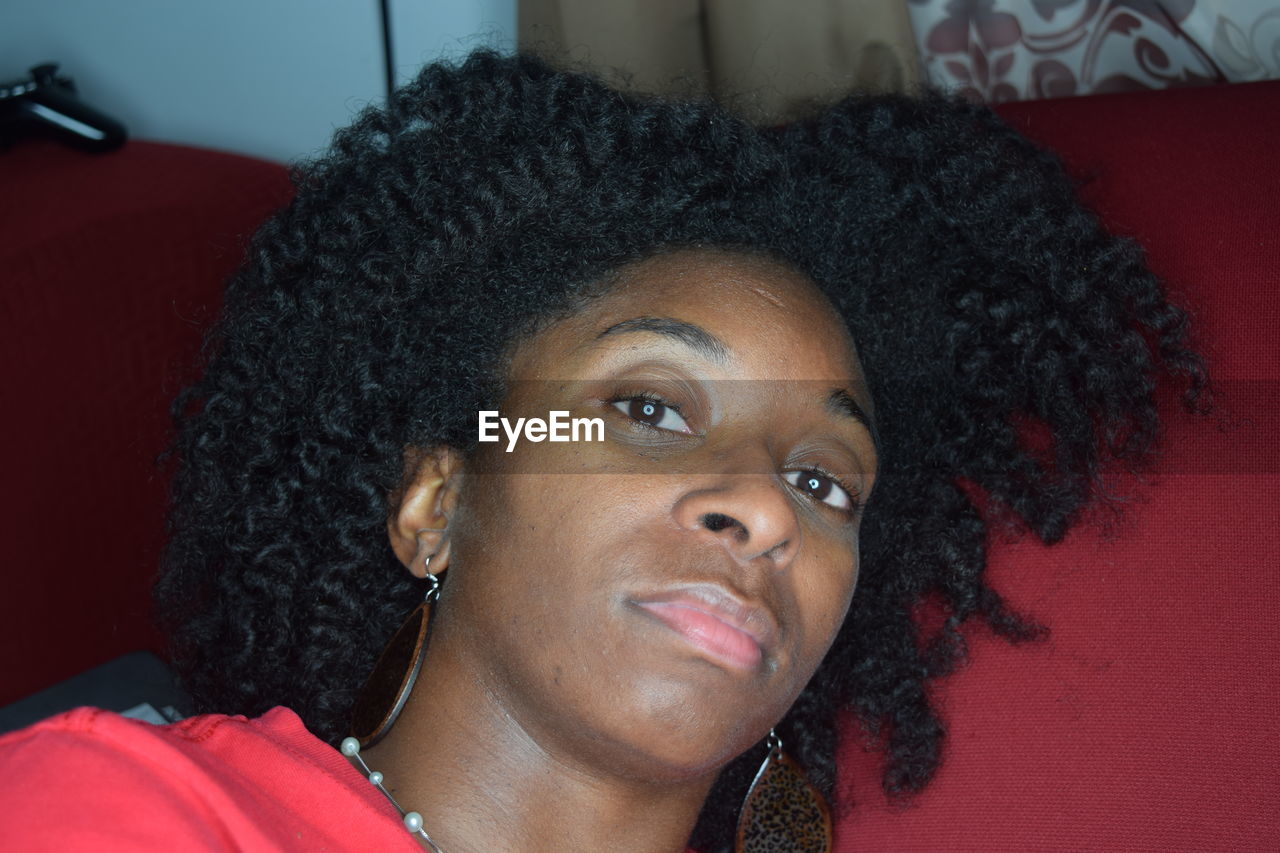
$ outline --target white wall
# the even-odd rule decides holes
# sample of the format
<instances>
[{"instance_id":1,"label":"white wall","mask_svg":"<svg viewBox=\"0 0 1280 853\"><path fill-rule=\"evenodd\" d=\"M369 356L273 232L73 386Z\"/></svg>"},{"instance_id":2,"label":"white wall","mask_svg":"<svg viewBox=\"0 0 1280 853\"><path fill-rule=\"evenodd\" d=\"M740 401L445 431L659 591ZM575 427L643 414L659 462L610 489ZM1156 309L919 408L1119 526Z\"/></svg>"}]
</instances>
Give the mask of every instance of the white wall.
<instances>
[{"instance_id":1,"label":"white wall","mask_svg":"<svg viewBox=\"0 0 1280 853\"><path fill-rule=\"evenodd\" d=\"M121 120L135 137L224 149L280 161L294 160L314 153L365 104L381 101L386 91L379 0L47 0L0 0L0 81L22 78L30 65L53 60L76 81L83 101ZM444 53L456 55L483 44L513 50L515 34L515 0L392 0L393 52L402 81L422 63Z\"/></svg>"}]
</instances>

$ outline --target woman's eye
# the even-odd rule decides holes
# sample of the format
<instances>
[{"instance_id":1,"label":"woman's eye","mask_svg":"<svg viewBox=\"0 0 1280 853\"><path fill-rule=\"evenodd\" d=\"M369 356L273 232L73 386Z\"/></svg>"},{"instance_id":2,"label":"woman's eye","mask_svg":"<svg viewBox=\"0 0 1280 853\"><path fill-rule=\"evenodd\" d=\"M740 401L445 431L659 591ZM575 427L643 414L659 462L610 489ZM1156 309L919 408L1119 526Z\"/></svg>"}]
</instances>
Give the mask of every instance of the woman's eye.
<instances>
[{"instance_id":1,"label":"woman's eye","mask_svg":"<svg viewBox=\"0 0 1280 853\"><path fill-rule=\"evenodd\" d=\"M613 405L630 418L656 428L679 433L690 434L694 432L675 407L647 397L632 397L614 401Z\"/></svg>"},{"instance_id":2,"label":"woman's eye","mask_svg":"<svg viewBox=\"0 0 1280 853\"><path fill-rule=\"evenodd\" d=\"M800 490L836 509L851 513L855 507L855 501L848 491L832 478L815 469L786 470L783 475L788 482Z\"/></svg>"}]
</instances>

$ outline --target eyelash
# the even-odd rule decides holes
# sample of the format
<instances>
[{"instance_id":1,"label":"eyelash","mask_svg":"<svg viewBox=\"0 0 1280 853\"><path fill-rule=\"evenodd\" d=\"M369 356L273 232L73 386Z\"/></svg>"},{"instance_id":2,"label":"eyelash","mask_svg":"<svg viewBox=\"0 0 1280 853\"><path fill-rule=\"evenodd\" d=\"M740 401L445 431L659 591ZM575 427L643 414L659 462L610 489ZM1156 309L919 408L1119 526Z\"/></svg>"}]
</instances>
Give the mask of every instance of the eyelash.
<instances>
[{"instance_id":1,"label":"eyelash","mask_svg":"<svg viewBox=\"0 0 1280 853\"><path fill-rule=\"evenodd\" d=\"M849 500L850 506L846 508L835 507L788 481L788 484L801 491L815 501L835 511L856 518L862 511L865 505L860 492L844 479L821 466L812 464L803 468L791 469L786 473L816 474L828 480L845 493ZM633 392L625 392L616 395L607 402L616 407L618 403L629 402L640 400L662 406L673 411L688 423L679 405L673 403L650 391L641 390ZM623 412L632 422L646 429L662 433L672 433L673 431L633 418Z\"/></svg>"}]
</instances>

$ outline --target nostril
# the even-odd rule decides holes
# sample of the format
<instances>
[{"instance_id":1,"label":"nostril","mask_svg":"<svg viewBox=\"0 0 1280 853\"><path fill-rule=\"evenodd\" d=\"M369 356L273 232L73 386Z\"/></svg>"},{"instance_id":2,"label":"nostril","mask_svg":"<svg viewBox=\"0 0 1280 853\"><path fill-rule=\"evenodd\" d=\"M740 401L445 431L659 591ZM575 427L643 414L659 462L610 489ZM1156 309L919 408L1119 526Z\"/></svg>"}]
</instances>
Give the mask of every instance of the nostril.
<instances>
[{"instance_id":1,"label":"nostril","mask_svg":"<svg viewBox=\"0 0 1280 853\"><path fill-rule=\"evenodd\" d=\"M707 513L702 516L702 524L708 531L717 532L725 529L734 528L734 535L737 540L744 541L749 537L745 525L733 517L720 513Z\"/></svg>"},{"instance_id":2,"label":"nostril","mask_svg":"<svg viewBox=\"0 0 1280 853\"><path fill-rule=\"evenodd\" d=\"M708 513L703 515L702 520L703 526L707 529L716 532L735 525L736 521L728 516L720 513Z\"/></svg>"}]
</instances>

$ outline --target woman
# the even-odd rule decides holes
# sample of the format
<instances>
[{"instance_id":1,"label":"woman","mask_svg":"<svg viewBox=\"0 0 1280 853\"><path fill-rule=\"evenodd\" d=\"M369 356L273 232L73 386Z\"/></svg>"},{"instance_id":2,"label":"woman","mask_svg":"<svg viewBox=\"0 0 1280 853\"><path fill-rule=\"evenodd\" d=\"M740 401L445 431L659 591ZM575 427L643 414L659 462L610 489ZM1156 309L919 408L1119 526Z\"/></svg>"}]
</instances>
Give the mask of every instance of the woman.
<instances>
[{"instance_id":1,"label":"woman","mask_svg":"<svg viewBox=\"0 0 1280 853\"><path fill-rule=\"evenodd\" d=\"M178 752L146 752L152 768L190 760L207 796L177 798L169 839L213 839L206 846L376 847L404 810L418 842L446 850L628 850L821 849L822 813L795 779L772 774L795 763L821 792L833 792L837 710L849 707L888 754L883 787L896 796L919 790L936 771L942 730L924 688L963 657L959 625L975 614L1014 641L1043 631L1005 608L982 578L986 526L1009 517L1054 542L1100 490L1108 457L1139 463L1155 438L1154 377L1184 373L1193 404L1204 382L1181 312L1166 302L1135 245L1108 236L1076 202L1059 166L981 108L935 96L851 98L803 123L758 131L706 104L639 99L528 59L480 54L459 67L435 66L337 136L331 153L298 173L298 198L263 228L228 294L203 380L180 398L172 539L156 598L188 686L206 716L174 736L81 716L76 726L109 729L115 755L140 738L181 740ZM559 413L599 423L598 440L549 441L526 429L481 442L481 411L521 425ZM938 637L919 637L910 611L931 592L944 600L949 616ZM763 762L774 780L742 803ZM85 813L61 775L61 807ZM781 788L789 814L760 814ZM360 773L379 780L397 805L386 803ZM225 732L239 732L236 750L216 745ZM434 616L405 619L428 599Z\"/></svg>"}]
</instances>

